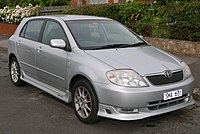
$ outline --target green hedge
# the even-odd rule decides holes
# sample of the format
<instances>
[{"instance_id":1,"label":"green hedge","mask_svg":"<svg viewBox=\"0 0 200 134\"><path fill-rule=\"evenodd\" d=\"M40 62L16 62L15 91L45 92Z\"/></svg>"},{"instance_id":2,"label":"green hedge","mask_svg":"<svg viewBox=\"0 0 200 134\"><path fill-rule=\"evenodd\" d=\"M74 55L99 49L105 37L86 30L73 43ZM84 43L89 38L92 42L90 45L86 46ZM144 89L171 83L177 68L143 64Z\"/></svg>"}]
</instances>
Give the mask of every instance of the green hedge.
<instances>
[{"instance_id":1,"label":"green hedge","mask_svg":"<svg viewBox=\"0 0 200 134\"><path fill-rule=\"evenodd\" d=\"M172 1L174 0L169 0L164 3L160 0L159 0L157 4L150 4L142 2L131 2L123 4L103 5L95 5L79 7L74 9L64 11L64 14L81 14L86 15L101 16L111 18L120 22L132 29L137 33L141 35L148 36L163 38L170 38L186 40L195 41L200 41L200 2L189 2L185 2L185 0L177 2Z\"/></svg>"},{"instance_id":2,"label":"green hedge","mask_svg":"<svg viewBox=\"0 0 200 134\"><path fill-rule=\"evenodd\" d=\"M66 10L62 13L67 14L71 14L86 15L99 16L106 17L114 19L118 21L121 21L120 15L119 14L121 5L115 4L110 5L106 4L102 4L98 5L93 5L80 7L69 10Z\"/></svg>"},{"instance_id":3,"label":"green hedge","mask_svg":"<svg viewBox=\"0 0 200 134\"><path fill-rule=\"evenodd\" d=\"M145 3L141 2L128 2L130 3L120 4L112 4L110 5L106 4L94 5L79 7L74 9L68 10L66 10L62 13L67 14L76 14L89 15L105 17L111 18L120 22L132 29L137 33L140 34L146 35L150 35L151 30L151 26L149 22L150 21L151 21L153 15L149 14L146 10L148 7L149 6ZM133 24L134 22L134 26Z\"/></svg>"},{"instance_id":4,"label":"green hedge","mask_svg":"<svg viewBox=\"0 0 200 134\"><path fill-rule=\"evenodd\" d=\"M177 22L169 28L170 37L172 38L179 39L196 41L200 41L200 2L193 2L191 3L184 3L172 4L169 6L168 7L169 11L168 9L165 14L166 18L168 18L169 21L172 21Z\"/></svg>"}]
</instances>

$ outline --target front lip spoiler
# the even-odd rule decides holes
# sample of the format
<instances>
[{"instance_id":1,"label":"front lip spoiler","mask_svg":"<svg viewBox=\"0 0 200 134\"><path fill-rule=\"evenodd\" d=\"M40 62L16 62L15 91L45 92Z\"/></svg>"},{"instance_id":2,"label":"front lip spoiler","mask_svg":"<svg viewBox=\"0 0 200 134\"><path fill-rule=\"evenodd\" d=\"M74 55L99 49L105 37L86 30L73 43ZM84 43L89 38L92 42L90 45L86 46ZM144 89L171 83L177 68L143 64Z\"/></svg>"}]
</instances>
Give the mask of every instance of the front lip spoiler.
<instances>
[{"instance_id":1,"label":"front lip spoiler","mask_svg":"<svg viewBox=\"0 0 200 134\"><path fill-rule=\"evenodd\" d=\"M162 114L174 111L194 104L195 102L192 97L192 95L188 102L183 103L172 106L165 108L157 110L152 111L142 112L130 114L125 114L117 112L115 108L112 106L107 105L103 104L99 104L99 110L97 114L98 116L110 118L114 119L127 121L134 120L138 120L153 116ZM108 114L106 111L106 109L109 109L111 112L111 114Z\"/></svg>"}]
</instances>

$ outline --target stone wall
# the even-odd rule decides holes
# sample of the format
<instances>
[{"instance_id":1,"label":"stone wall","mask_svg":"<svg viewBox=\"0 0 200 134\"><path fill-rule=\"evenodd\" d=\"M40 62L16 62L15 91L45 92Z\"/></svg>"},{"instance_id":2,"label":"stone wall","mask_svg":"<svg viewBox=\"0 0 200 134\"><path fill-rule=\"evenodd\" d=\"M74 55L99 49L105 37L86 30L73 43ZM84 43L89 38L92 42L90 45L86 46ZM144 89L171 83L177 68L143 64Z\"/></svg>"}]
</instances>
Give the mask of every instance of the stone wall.
<instances>
[{"instance_id":1,"label":"stone wall","mask_svg":"<svg viewBox=\"0 0 200 134\"><path fill-rule=\"evenodd\" d=\"M190 55L200 57L200 42L186 41L170 39L155 38L151 37L145 37L144 39L149 43L154 46L158 48L162 49L171 53L187 55Z\"/></svg>"}]
</instances>

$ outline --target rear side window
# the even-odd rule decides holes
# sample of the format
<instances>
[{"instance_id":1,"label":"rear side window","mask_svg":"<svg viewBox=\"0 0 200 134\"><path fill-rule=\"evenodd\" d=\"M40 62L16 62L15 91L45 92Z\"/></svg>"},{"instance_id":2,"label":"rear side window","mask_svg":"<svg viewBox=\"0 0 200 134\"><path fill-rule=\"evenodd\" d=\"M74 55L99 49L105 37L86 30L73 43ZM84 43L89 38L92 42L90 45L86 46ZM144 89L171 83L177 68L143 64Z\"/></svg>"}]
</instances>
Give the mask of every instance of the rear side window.
<instances>
[{"instance_id":1,"label":"rear side window","mask_svg":"<svg viewBox=\"0 0 200 134\"><path fill-rule=\"evenodd\" d=\"M32 20L34 21L29 21L26 25L22 30L20 36L24 37L28 39L35 40L33 41L38 41L41 29L44 22L43 20Z\"/></svg>"}]
</instances>

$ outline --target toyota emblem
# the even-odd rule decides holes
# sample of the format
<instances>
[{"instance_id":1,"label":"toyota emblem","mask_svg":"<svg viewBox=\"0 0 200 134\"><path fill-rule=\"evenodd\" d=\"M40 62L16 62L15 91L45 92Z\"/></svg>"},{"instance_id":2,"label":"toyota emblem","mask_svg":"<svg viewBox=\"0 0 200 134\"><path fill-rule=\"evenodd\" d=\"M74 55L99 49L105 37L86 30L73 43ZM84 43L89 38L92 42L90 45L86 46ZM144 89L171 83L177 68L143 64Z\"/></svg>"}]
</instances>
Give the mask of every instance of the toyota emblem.
<instances>
[{"instance_id":1,"label":"toyota emblem","mask_svg":"<svg viewBox=\"0 0 200 134\"><path fill-rule=\"evenodd\" d=\"M172 77L172 72L168 70L166 72L165 70L164 76L169 79L170 78Z\"/></svg>"}]
</instances>

